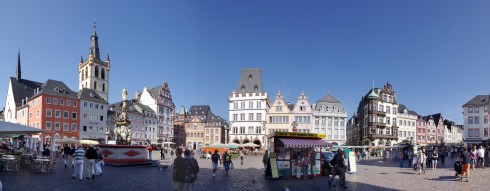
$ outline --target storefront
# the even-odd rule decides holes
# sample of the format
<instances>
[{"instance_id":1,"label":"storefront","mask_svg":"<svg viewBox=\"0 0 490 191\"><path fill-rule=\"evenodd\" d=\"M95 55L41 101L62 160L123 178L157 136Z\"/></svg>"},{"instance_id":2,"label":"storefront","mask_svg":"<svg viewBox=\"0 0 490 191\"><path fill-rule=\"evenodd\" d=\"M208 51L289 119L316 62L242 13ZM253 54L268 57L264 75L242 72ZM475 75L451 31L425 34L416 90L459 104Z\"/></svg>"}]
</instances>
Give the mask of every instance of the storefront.
<instances>
[{"instance_id":1,"label":"storefront","mask_svg":"<svg viewBox=\"0 0 490 191\"><path fill-rule=\"evenodd\" d=\"M322 158L321 151L323 147L327 147L331 145L321 139L327 138L325 134L302 133L290 132L275 132L268 136L269 163L272 168L268 167L266 171L270 171L272 179L278 177L288 179L291 177L297 177L297 173L303 174L298 165L298 159L305 157L308 159L314 156L315 162L313 172L310 165L307 171L308 177L314 175L316 176L321 174ZM305 168L302 164L300 168ZM274 169L276 165L278 169ZM304 178L304 176L299 176Z\"/></svg>"}]
</instances>

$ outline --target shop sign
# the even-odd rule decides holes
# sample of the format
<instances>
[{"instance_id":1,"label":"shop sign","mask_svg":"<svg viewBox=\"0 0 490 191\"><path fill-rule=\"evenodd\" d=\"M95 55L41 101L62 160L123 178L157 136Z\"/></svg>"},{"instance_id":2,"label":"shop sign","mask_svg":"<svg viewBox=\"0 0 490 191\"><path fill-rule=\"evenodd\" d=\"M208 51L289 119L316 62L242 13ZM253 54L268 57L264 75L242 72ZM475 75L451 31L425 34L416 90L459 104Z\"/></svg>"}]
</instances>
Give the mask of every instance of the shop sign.
<instances>
[{"instance_id":1,"label":"shop sign","mask_svg":"<svg viewBox=\"0 0 490 191\"><path fill-rule=\"evenodd\" d=\"M291 132L274 132L273 136L293 137L304 138L319 138L323 139L327 138L326 134L307 133Z\"/></svg>"}]
</instances>

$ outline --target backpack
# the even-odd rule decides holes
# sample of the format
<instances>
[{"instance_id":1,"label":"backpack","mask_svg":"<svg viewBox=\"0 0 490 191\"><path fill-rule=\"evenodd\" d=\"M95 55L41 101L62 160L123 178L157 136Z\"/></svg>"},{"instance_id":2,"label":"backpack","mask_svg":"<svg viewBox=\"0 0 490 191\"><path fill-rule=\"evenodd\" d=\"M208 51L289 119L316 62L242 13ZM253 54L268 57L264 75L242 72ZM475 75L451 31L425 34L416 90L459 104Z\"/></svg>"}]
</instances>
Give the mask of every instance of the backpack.
<instances>
[{"instance_id":1,"label":"backpack","mask_svg":"<svg viewBox=\"0 0 490 191\"><path fill-rule=\"evenodd\" d=\"M184 181L186 183L193 183L196 179L197 181L197 175L199 171L199 167L196 160L192 158L185 158L184 161L185 178Z\"/></svg>"}]
</instances>

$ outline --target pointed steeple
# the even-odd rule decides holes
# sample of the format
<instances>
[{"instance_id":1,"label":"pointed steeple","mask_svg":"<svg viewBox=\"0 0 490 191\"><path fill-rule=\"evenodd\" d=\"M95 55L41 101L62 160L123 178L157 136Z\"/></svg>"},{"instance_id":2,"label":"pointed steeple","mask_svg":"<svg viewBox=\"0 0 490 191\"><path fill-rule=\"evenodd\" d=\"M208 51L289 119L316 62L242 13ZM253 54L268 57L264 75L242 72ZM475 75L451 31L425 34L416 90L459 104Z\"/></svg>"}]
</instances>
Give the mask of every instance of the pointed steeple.
<instances>
[{"instance_id":1,"label":"pointed steeple","mask_svg":"<svg viewBox=\"0 0 490 191\"><path fill-rule=\"evenodd\" d=\"M90 48L91 52L94 56L94 58L100 60L100 55L98 43L98 37L96 31L96 24L94 19L94 31L91 37L91 43Z\"/></svg>"},{"instance_id":2,"label":"pointed steeple","mask_svg":"<svg viewBox=\"0 0 490 191\"><path fill-rule=\"evenodd\" d=\"M85 62L83 60L83 55L81 55L80 59L80 63L81 63Z\"/></svg>"},{"instance_id":3,"label":"pointed steeple","mask_svg":"<svg viewBox=\"0 0 490 191\"><path fill-rule=\"evenodd\" d=\"M110 62L110 58L108 53L107 56L106 61L109 62Z\"/></svg>"},{"instance_id":4,"label":"pointed steeple","mask_svg":"<svg viewBox=\"0 0 490 191\"><path fill-rule=\"evenodd\" d=\"M18 55L17 65L16 72L16 77L17 81L21 80L21 69L20 54L20 50L19 48Z\"/></svg>"}]
</instances>

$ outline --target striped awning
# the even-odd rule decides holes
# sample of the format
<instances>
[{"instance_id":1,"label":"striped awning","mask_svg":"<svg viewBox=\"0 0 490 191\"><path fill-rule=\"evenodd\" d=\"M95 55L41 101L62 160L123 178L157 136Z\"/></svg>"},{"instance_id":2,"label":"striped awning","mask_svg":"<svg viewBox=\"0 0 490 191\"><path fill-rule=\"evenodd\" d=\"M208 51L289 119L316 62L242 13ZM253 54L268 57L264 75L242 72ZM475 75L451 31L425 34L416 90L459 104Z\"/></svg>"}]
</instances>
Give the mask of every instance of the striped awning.
<instances>
[{"instance_id":1,"label":"striped awning","mask_svg":"<svg viewBox=\"0 0 490 191\"><path fill-rule=\"evenodd\" d=\"M324 141L325 140L317 139L302 139L284 138L279 138L280 142L282 142L286 148L301 148L320 147L325 147L330 145L331 144Z\"/></svg>"}]
</instances>

